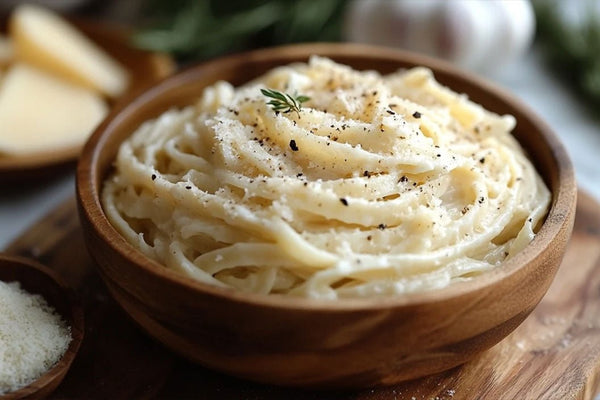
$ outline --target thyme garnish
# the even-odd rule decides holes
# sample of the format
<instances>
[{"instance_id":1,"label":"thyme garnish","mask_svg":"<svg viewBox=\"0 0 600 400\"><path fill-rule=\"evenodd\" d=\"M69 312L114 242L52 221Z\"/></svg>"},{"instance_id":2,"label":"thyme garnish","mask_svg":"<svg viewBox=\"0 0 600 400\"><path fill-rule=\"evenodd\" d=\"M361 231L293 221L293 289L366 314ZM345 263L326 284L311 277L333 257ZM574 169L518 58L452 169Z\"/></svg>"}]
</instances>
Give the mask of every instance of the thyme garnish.
<instances>
[{"instance_id":1,"label":"thyme garnish","mask_svg":"<svg viewBox=\"0 0 600 400\"><path fill-rule=\"evenodd\" d=\"M274 111L279 112L288 113L292 111L296 112L298 116L302 106L301 104L311 99L309 97L302 95L296 95L294 96L271 89L261 89L261 93L265 96L271 99L267 104L271 106Z\"/></svg>"}]
</instances>

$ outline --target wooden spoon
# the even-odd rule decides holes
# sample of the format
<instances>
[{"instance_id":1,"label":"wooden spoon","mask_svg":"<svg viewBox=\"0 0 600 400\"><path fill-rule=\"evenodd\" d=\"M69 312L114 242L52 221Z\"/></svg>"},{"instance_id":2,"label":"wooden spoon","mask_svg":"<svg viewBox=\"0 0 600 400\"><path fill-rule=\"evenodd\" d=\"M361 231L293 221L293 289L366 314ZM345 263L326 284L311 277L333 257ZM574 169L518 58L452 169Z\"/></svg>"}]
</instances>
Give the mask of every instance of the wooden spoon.
<instances>
[{"instance_id":1,"label":"wooden spoon","mask_svg":"<svg viewBox=\"0 0 600 400\"><path fill-rule=\"evenodd\" d=\"M75 293L66 284L56 272L36 262L19 257L0 255L0 280L7 282L19 281L23 289L33 294L40 294L62 317L70 327L72 339L66 351L58 362L49 370L36 380L27 386L15 391L0 396L0 400L32 399L41 399L47 396L60 384L70 367L78 351L84 336L84 319L82 306L76 299Z\"/></svg>"},{"instance_id":2,"label":"wooden spoon","mask_svg":"<svg viewBox=\"0 0 600 400\"><path fill-rule=\"evenodd\" d=\"M138 93L144 88L169 75L175 70L175 64L169 56L136 49L129 44L130 30L124 27L89 21L71 21L76 27L117 60L131 73L131 80L129 88L126 93L110 105L115 106ZM82 147L75 146L62 149L16 156L0 155L0 182L12 182L44 177L74 166ZM0 25L0 33L4 29Z\"/></svg>"}]
</instances>

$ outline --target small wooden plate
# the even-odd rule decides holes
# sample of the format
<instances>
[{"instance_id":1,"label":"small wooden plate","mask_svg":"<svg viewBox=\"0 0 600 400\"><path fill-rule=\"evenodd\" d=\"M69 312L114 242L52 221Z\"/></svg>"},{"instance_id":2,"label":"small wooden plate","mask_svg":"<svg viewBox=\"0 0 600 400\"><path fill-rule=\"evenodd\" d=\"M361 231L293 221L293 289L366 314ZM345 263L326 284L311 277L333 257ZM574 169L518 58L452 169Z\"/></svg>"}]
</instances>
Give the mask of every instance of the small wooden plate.
<instances>
[{"instance_id":1,"label":"small wooden plate","mask_svg":"<svg viewBox=\"0 0 600 400\"><path fill-rule=\"evenodd\" d=\"M172 59L167 55L144 51L131 47L128 42L131 31L121 26L112 25L87 21L70 21L79 29L105 50L131 72L131 80L129 89L125 94L111 104L113 106L125 101L141 91L141 90L172 73L175 69L175 65ZM0 182L6 182L36 178L47 176L74 165L83 145L46 152L40 152L16 156L0 155Z\"/></svg>"},{"instance_id":2,"label":"small wooden plate","mask_svg":"<svg viewBox=\"0 0 600 400\"><path fill-rule=\"evenodd\" d=\"M83 310L74 293L60 277L56 272L36 262L20 257L0 255L0 280L7 282L19 281L23 289L31 293L41 295L62 317L70 327L72 339L66 351L60 360L49 370L39 378L27 386L13 392L0 396L0 400L32 399L41 399L47 396L60 384L70 367L78 351L84 336L84 321Z\"/></svg>"}]
</instances>

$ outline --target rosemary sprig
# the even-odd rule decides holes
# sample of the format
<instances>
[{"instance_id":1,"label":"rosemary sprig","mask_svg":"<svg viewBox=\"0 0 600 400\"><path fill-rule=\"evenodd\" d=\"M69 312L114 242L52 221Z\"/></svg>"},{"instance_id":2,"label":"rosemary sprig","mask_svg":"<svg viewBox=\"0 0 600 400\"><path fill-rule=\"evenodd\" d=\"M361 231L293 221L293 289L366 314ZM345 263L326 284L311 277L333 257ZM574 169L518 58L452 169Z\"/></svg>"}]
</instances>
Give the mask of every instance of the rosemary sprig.
<instances>
[{"instance_id":1,"label":"rosemary sprig","mask_svg":"<svg viewBox=\"0 0 600 400\"><path fill-rule=\"evenodd\" d=\"M204 59L231 52L286 43L324 41L341 41L343 14L349 0L227 0L144 0L143 14L140 19L146 22L145 27L134 35L133 42L137 47L154 51L167 52L173 55L181 62Z\"/></svg>"},{"instance_id":2,"label":"rosemary sprig","mask_svg":"<svg viewBox=\"0 0 600 400\"><path fill-rule=\"evenodd\" d=\"M600 104L600 15L591 0L579 3L578 6L584 8L583 17L578 21L570 21L564 17L562 10L566 7L557 0L533 2L536 11L537 23L537 37L544 49L548 60L557 73L563 77L590 102L592 106L597 108Z\"/></svg>"},{"instance_id":3,"label":"rosemary sprig","mask_svg":"<svg viewBox=\"0 0 600 400\"><path fill-rule=\"evenodd\" d=\"M288 113L292 111L296 112L298 116L302 106L301 104L311 99L309 97L302 95L297 95L293 96L289 94L280 92L272 89L261 89L261 93L265 96L271 99L267 104L271 106L274 111L279 112Z\"/></svg>"}]
</instances>

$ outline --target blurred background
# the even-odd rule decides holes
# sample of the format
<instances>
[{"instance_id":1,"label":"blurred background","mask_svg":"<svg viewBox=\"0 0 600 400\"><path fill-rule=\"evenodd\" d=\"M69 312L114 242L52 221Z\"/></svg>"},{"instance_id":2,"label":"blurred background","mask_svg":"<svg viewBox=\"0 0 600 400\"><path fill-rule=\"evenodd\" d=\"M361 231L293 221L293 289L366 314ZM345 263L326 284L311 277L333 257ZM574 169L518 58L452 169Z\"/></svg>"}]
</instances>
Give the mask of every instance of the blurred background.
<instances>
[{"instance_id":1,"label":"blurred background","mask_svg":"<svg viewBox=\"0 0 600 400\"><path fill-rule=\"evenodd\" d=\"M291 43L317 41L346 41L370 43L416 51L447 59L463 67L486 73L500 70L529 51L535 35L536 42L544 47L548 61L559 67L569 66L569 71L562 71L587 95L600 98L600 0L561 1L557 0L265 0L130 0L36 0L30 1L0 0L0 14L5 20L16 5L24 3L36 3L68 15L127 25L136 29L131 44L146 49L170 53L181 63L197 61L224 54L255 48Z\"/></svg>"},{"instance_id":2,"label":"blurred background","mask_svg":"<svg viewBox=\"0 0 600 400\"><path fill-rule=\"evenodd\" d=\"M600 200L600 163L596 154L600 147L598 108L600 104L600 0L594 0L325 0L127 0L40 0L30 1L53 9L64 15L98 23L121 25L131 29L130 45L148 50L168 53L182 66L232 52L296 42L323 41L349 41L375 44L419 52L446 59L503 87L525 102L551 126L564 142L574 162L580 186ZM74 196L73 169L58 176L35 183L14 183L0 190L0 248L65 198ZM0 16L6 21L12 8L26 1L0 0Z\"/></svg>"}]
</instances>

